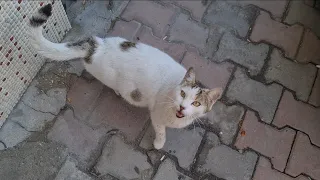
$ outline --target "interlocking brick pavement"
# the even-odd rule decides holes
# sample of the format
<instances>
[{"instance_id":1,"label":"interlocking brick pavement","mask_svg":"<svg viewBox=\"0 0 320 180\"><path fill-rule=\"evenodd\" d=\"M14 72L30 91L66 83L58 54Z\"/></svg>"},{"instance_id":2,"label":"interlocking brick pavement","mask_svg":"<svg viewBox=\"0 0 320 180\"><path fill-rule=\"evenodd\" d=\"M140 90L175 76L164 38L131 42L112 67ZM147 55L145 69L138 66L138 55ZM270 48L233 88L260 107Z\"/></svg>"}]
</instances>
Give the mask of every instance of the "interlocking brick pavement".
<instances>
[{"instance_id":1,"label":"interlocking brick pavement","mask_svg":"<svg viewBox=\"0 0 320 180\"><path fill-rule=\"evenodd\" d=\"M287 57L294 58L303 32L303 27L299 25L288 26L276 21L271 19L268 13L261 11L259 16L257 18L251 34L250 39L255 42L266 41L270 43L283 49ZM276 2L278 1L274 1L272 2Z\"/></svg>"},{"instance_id":2,"label":"interlocking brick pavement","mask_svg":"<svg viewBox=\"0 0 320 180\"><path fill-rule=\"evenodd\" d=\"M262 43L258 44L249 43L238 38L234 35L230 33L225 33L221 39L219 46L219 48L213 57L213 61L220 62L227 60L231 60L241 65L246 67L251 75L256 75L259 73L263 66L267 57L267 54L269 50L269 47L265 44Z\"/></svg>"},{"instance_id":3,"label":"interlocking brick pavement","mask_svg":"<svg viewBox=\"0 0 320 180\"><path fill-rule=\"evenodd\" d=\"M320 90L320 71L318 70L317 78L316 78L313 89L312 90L312 94L310 96L309 103L314 105L318 107L320 106L320 92L319 94Z\"/></svg>"},{"instance_id":4,"label":"interlocking brick pavement","mask_svg":"<svg viewBox=\"0 0 320 180\"><path fill-rule=\"evenodd\" d=\"M286 91L283 95L281 100L273 122L273 124L280 128L281 128L288 125L289 126L295 128L308 134L311 140L315 145L320 146L320 139L318 138L320 135L319 116L320 118L320 109L296 100L295 100L291 92Z\"/></svg>"},{"instance_id":5,"label":"interlocking brick pavement","mask_svg":"<svg viewBox=\"0 0 320 180\"><path fill-rule=\"evenodd\" d=\"M312 89L316 75L317 69L314 65L310 64L299 64L287 59L283 57L279 50L274 49L270 56L270 60L268 63L268 67L265 73L265 77L268 83L273 81L278 82L288 88L295 91L297 98L303 101L307 101Z\"/></svg>"},{"instance_id":6,"label":"interlocking brick pavement","mask_svg":"<svg viewBox=\"0 0 320 180\"><path fill-rule=\"evenodd\" d=\"M152 1L130 1L122 15L122 19L123 18L128 21L135 20L144 24L152 28L153 29L153 33L158 37L162 38L164 36L168 29L173 17L174 17L176 13L174 8L164 6L160 4L156 3Z\"/></svg>"},{"instance_id":7,"label":"interlocking brick pavement","mask_svg":"<svg viewBox=\"0 0 320 180\"><path fill-rule=\"evenodd\" d=\"M308 178L302 175L298 177L294 178L280 172L276 170L272 169L272 166L270 162L267 158L261 156L259 159L256 169L255 176L254 174L253 180L292 180L309 180Z\"/></svg>"},{"instance_id":8,"label":"interlocking brick pavement","mask_svg":"<svg viewBox=\"0 0 320 180\"><path fill-rule=\"evenodd\" d=\"M313 146L310 142L308 136L300 132L298 132L295 142L293 146L292 152L290 156L286 170L287 173L293 176L298 176L299 174L304 173L315 179L319 179L320 177L319 167L320 165L320 159L319 155L320 151L319 147Z\"/></svg>"},{"instance_id":9,"label":"interlocking brick pavement","mask_svg":"<svg viewBox=\"0 0 320 180\"><path fill-rule=\"evenodd\" d=\"M131 106L109 88L85 73L76 78L71 73L81 74L82 69L76 67L81 63L75 62L62 62L59 70L64 72L55 87L49 86L51 77L56 77L54 68L47 65L36 79L36 85L28 89L21 103L0 130L0 157L5 168L0 170L0 175L6 179L25 179L24 175L38 179L39 174L52 179L75 177L79 179L106 179L111 180L128 179L143 180L160 179L212 180L216 179L231 180L299 180L320 179L319 169L320 163L320 123L320 72L315 65L320 64L319 1L308 0L254 1L206 1L159 1L132 1L116 1L111 11L106 10L108 3L91 1L88 8L80 9L81 16L69 18L84 21L78 25L88 33L96 32L103 36L121 36L131 41L146 43L165 52L187 68L194 67L197 79L204 85L211 88L220 87L225 89L222 99L214 105L212 111L185 129L167 129L167 142L162 150L156 150L152 147L153 135L148 110ZM79 0L73 8L77 10L83 5ZM107 23L90 22L96 19ZM72 38L79 35L71 31ZM49 162L53 165L38 166Z\"/></svg>"},{"instance_id":10,"label":"interlocking brick pavement","mask_svg":"<svg viewBox=\"0 0 320 180\"><path fill-rule=\"evenodd\" d=\"M297 56L297 61L301 62L302 63L313 62L317 64L320 64L320 41L318 37L309 29L307 29L303 37L302 43Z\"/></svg>"},{"instance_id":11,"label":"interlocking brick pavement","mask_svg":"<svg viewBox=\"0 0 320 180\"><path fill-rule=\"evenodd\" d=\"M285 128L280 131L270 126L260 122L259 123L257 118L252 111L248 111L245 116L244 121L240 130L235 146L240 149L244 149L249 147L253 149L270 158L274 168L280 171L284 171L294 138L295 134L295 131L289 128Z\"/></svg>"},{"instance_id":12,"label":"interlocking brick pavement","mask_svg":"<svg viewBox=\"0 0 320 180\"><path fill-rule=\"evenodd\" d=\"M280 98L282 90L281 86L277 84L272 84L267 86L257 81L251 79L245 74L244 70L238 68L234 74L234 78L230 85L229 84L228 90L225 96L232 102L238 101L255 110L260 114L261 120L267 123L271 123L274 115L277 108L278 102Z\"/></svg>"},{"instance_id":13,"label":"interlocking brick pavement","mask_svg":"<svg viewBox=\"0 0 320 180\"><path fill-rule=\"evenodd\" d=\"M309 28L311 28L314 33L318 35L316 36L320 36L320 27L318 23L317 24L319 17L320 19L320 14L318 10L307 5L302 1L291 1L289 7L288 13L284 21L285 23L292 24L300 23L304 25Z\"/></svg>"}]
</instances>

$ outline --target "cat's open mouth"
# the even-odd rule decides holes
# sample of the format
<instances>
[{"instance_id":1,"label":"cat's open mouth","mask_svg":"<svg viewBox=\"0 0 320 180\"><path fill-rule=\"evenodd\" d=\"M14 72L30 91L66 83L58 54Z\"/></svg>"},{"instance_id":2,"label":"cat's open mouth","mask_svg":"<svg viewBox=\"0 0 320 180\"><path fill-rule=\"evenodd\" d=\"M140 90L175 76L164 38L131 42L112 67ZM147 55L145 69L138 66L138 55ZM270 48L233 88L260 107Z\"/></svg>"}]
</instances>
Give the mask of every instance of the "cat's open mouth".
<instances>
[{"instance_id":1,"label":"cat's open mouth","mask_svg":"<svg viewBox=\"0 0 320 180\"><path fill-rule=\"evenodd\" d=\"M184 115L181 111L177 111L176 116L178 118L183 118L184 116Z\"/></svg>"}]
</instances>

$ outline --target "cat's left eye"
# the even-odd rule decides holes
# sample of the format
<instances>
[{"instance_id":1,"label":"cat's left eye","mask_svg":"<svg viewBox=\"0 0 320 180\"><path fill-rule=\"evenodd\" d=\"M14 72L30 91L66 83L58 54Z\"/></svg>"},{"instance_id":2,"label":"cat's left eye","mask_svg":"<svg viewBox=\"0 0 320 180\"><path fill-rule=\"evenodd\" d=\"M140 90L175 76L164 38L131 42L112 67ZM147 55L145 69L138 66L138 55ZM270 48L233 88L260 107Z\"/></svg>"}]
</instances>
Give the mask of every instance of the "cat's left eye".
<instances>
[{"instance_id":1,"label":"cat's left eye","mask_svg":"<svg viewBox=\"0 0 320 180\"><path fill-rule=\"evenodd\" d=\"M182 89L180 93L181 97L185 98L183 97L185 97L185 93Z\"/></svg>"},{"instance_id":2,"label":"cat's left eye","mask_svg":"<svg viewBox=\"0 0 320 180\"><path fill-rule=\"evenodd\" d=\"M198 101L195 101L191 104L196 107L197 107L201 105Z\"/></svg>"}]
</instances>

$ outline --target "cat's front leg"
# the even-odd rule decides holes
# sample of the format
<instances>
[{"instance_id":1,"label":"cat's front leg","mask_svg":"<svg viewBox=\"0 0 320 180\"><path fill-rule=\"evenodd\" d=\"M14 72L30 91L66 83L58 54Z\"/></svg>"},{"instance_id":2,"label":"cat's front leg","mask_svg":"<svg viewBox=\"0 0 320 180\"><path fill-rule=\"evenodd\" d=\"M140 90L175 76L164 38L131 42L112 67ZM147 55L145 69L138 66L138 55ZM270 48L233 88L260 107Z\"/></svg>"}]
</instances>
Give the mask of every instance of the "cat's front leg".
<instances>
[{"instance_id":1,"label":"cat's front leg","mask_svg":"<svg viewBox=\"0 0 320 180\"><path fill-rule=\"evenodd\" d=\"M160 149L163 148L164 145L166 140L166 132L165 128L167 128L163 125L153 124L153 125L155 132L155 139L153 144L156 149Z\"/></svg>"}]
</instances>

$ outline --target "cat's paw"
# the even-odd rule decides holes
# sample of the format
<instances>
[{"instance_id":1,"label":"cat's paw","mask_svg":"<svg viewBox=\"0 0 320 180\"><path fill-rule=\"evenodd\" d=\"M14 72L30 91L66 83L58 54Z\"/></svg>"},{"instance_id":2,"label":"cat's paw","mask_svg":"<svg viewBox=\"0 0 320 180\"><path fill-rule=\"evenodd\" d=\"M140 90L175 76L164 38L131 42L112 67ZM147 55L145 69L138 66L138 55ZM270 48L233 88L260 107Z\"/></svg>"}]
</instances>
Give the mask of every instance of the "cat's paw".
<instances>
[{"instance_id":1,"label":"cat's paw","mask_svg":"<svg viewBox=\"0 0 320 180\"><path fill-rule=\"evenodd\" d=\"M153 144L155 149L160 150L158 149L162 149L165 143L165 141L163 140L159 140L155 139Z\"/></svg>"}]
</instances>

